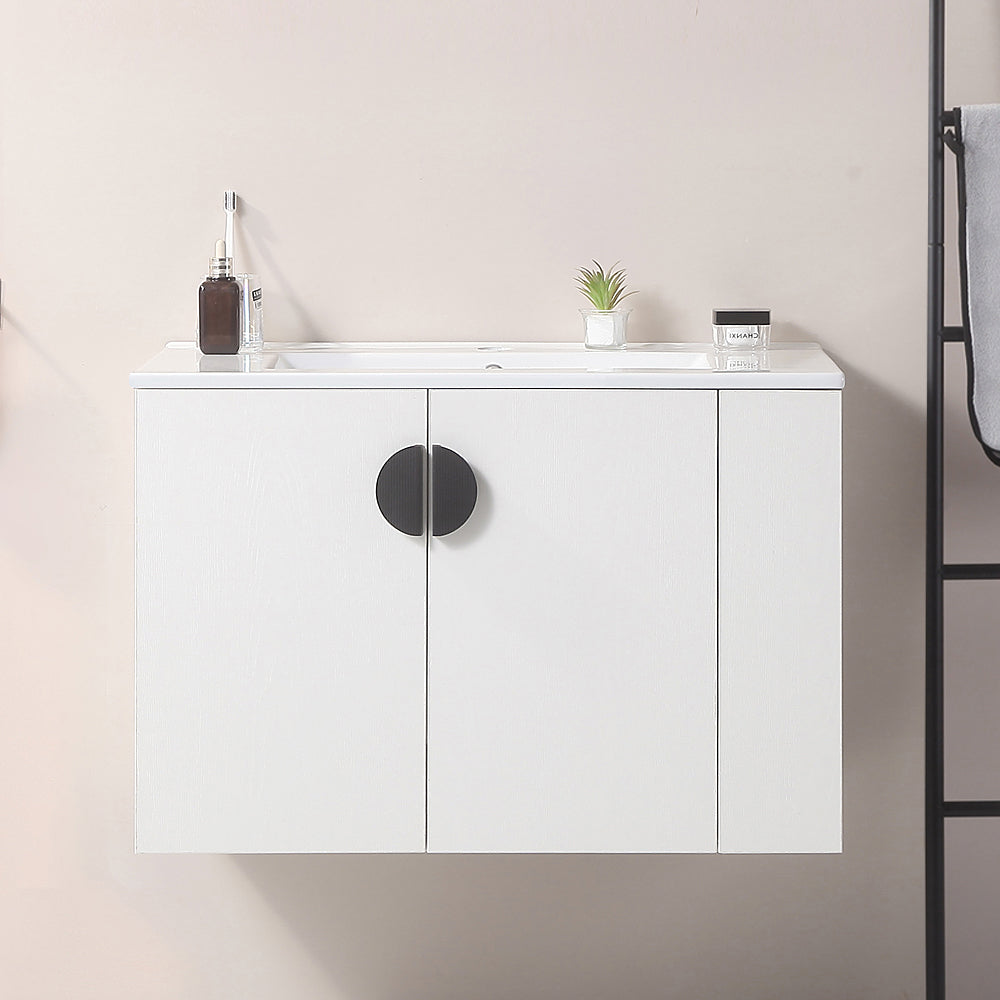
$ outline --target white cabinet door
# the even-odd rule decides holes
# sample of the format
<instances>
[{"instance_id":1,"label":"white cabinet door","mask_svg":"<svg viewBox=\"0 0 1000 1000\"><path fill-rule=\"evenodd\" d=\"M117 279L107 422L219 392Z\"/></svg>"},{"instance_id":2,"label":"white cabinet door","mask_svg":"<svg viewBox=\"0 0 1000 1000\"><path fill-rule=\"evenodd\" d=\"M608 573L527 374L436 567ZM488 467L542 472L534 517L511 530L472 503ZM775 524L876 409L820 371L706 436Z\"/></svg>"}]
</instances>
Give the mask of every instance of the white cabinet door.
<instances>
[{"instance_id":1,"label":"white cabinet door","mask_svg":"<svg viewBox=\"0 0 1000 1000\"><path fill-rule=\"evenodd\" d=\"M719 845L722 852L837 853L841 848L841 633L840 518L841 504L840 391L742 390L719 392Z\"/></svg>"},{"instance_id":2,"label":"white cabinet door","mask_svg":"<svg viewBox=\"0 0 1000 1000\"><path fill-rule=\"evenodd\" d=\"M425 391L233 390L138 390L136 500L137 564L137 710L136 843L139 851L256 852L423 851L425 843L425 538L402 535L384 521L375 502L375 482L384 460L402 447L426 443Z\"/></svg>"},{"instance_id":3,"label":"white cabinet door","mask_svg":"<svg viewBox=\"0 0 1000 1000\"><path fill-rule=\"evenodd\" d=\"M469 522L449 536L430 539L428 599L428 848L431 852L711 852L716 850L716 393L712 391L495 390L431 390L429 405L430 439L463 455L476 473L480 497Z\"/></svg>"}]
</instances>

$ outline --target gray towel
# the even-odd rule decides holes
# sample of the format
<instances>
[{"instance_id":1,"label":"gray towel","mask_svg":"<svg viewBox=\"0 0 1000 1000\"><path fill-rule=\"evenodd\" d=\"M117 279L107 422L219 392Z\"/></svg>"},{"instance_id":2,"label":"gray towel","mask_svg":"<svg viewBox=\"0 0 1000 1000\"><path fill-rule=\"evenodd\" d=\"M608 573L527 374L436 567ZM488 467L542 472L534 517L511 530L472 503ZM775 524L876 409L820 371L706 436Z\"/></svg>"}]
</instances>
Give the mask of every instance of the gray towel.
<instances>
[{"instance_id":1,"label":"gray towel","mask_svg":"<svg viewBox=\"0 0 1000 1000\"><path fill-rule=\"evenodd\" d=\"M955 135L958 140L959 242L964 325L967 332L966 341L969 411L973 429L990 459L1000 466L1000 105L975 105L961 107Z\"/></svg>"}]
</instances>

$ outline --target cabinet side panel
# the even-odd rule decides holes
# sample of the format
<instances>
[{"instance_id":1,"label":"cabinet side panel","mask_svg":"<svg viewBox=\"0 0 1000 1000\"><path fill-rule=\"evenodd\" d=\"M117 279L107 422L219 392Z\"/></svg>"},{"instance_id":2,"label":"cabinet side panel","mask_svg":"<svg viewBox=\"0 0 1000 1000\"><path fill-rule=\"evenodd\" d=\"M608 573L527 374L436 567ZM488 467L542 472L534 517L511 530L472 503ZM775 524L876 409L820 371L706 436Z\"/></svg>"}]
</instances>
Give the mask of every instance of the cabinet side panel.
<instances>
[{"instance_id":1,"label":"cabinet side panel","mask_svg":"<svg viewBox=\"0 0 1000 1000\"><path fill-rule=\"evenodd\" d=\"M839 391L720 391L719 434L719 847L723 853L820 853L841 851L841 444Z\"/></svg>"},{"instance_id":2,"label":"cabinet side panel","mask_svg":"<svg viewBox=\"0 0 1000 1000\"><path fill-rule=\"evenodd\" d=\"M138 390L136 457L137 614L136 685L136 841L138 851L256 852L422 851L424 847L425 541L395 532L381 517L375 499L375 479L384 460L397 449L425 440L425 395L422 391L316 390L156 390Z\"/></svg>"},{"instance_id":3,"label":"cabinet side panel","mask_svg":"<svg viewBox=\"0 0 1000 1000\"><path fill-rule=\"evenodd\" d=\"M463 454L479 480L479 500L470 520L452 535L431 538L429 567L428 764L428 849L433 852L714 852L716 848L716 395L714 391L500 390L433 390L430 395L431 440Z\"/></svg>"}]
</instances>

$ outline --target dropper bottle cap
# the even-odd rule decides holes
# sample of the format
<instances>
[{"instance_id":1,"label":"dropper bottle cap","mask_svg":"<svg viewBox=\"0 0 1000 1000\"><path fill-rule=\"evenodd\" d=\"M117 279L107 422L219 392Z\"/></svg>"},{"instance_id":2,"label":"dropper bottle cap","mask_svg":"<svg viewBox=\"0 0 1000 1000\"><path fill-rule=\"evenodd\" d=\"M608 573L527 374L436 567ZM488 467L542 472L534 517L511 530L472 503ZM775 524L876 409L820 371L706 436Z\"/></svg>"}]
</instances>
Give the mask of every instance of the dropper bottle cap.
<instances>
[{"instance_id":1,"label":"dropper bottle cap","mask_svg":"<svg viewBox=\"0 0 1000 1000\"><path fill-rule=\"evenodd\" d=\"M228 278L233 277L233 258L226 256L226 244L225 240L217 240L215 248L215 256L209 260L209 278Z\"/></svg>"}]
</instances>

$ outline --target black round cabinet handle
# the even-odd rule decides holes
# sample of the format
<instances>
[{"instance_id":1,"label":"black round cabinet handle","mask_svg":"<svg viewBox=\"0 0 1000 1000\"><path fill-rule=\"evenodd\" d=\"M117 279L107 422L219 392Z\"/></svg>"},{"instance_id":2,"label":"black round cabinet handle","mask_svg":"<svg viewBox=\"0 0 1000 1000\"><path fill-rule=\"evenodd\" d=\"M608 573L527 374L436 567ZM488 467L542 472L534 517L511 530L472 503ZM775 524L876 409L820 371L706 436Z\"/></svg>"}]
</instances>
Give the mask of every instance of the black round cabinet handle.
<instances>
[{"instance_id":1,"label":"black round cabinet handle","mask_svg":"<svg viewBox=\"0 0 1000 1000\"><path fill-rule=\"evenodd\" d=\"M437 536L448 535L464 525L475 508L478 492L476 477L471 467L459 454L441 445L433 445L431 455L432 471L431 475L432 493L432 535Z\"/></svg>"},{"instance_id":2,"label":"black round cabinet handle","mask_svg":"<svg viewBox=\"0 0 1000 1000\"><path fill-rule=\"evenodd\" d=\"M378 475L375 488L376 498L379 509L386 521L397 530L410 536L420 536L424 534L425 520L424 486L425 466L425 447L419 444L404 448L390 456L383 465Z\"/></svg>"}]
</instances>

